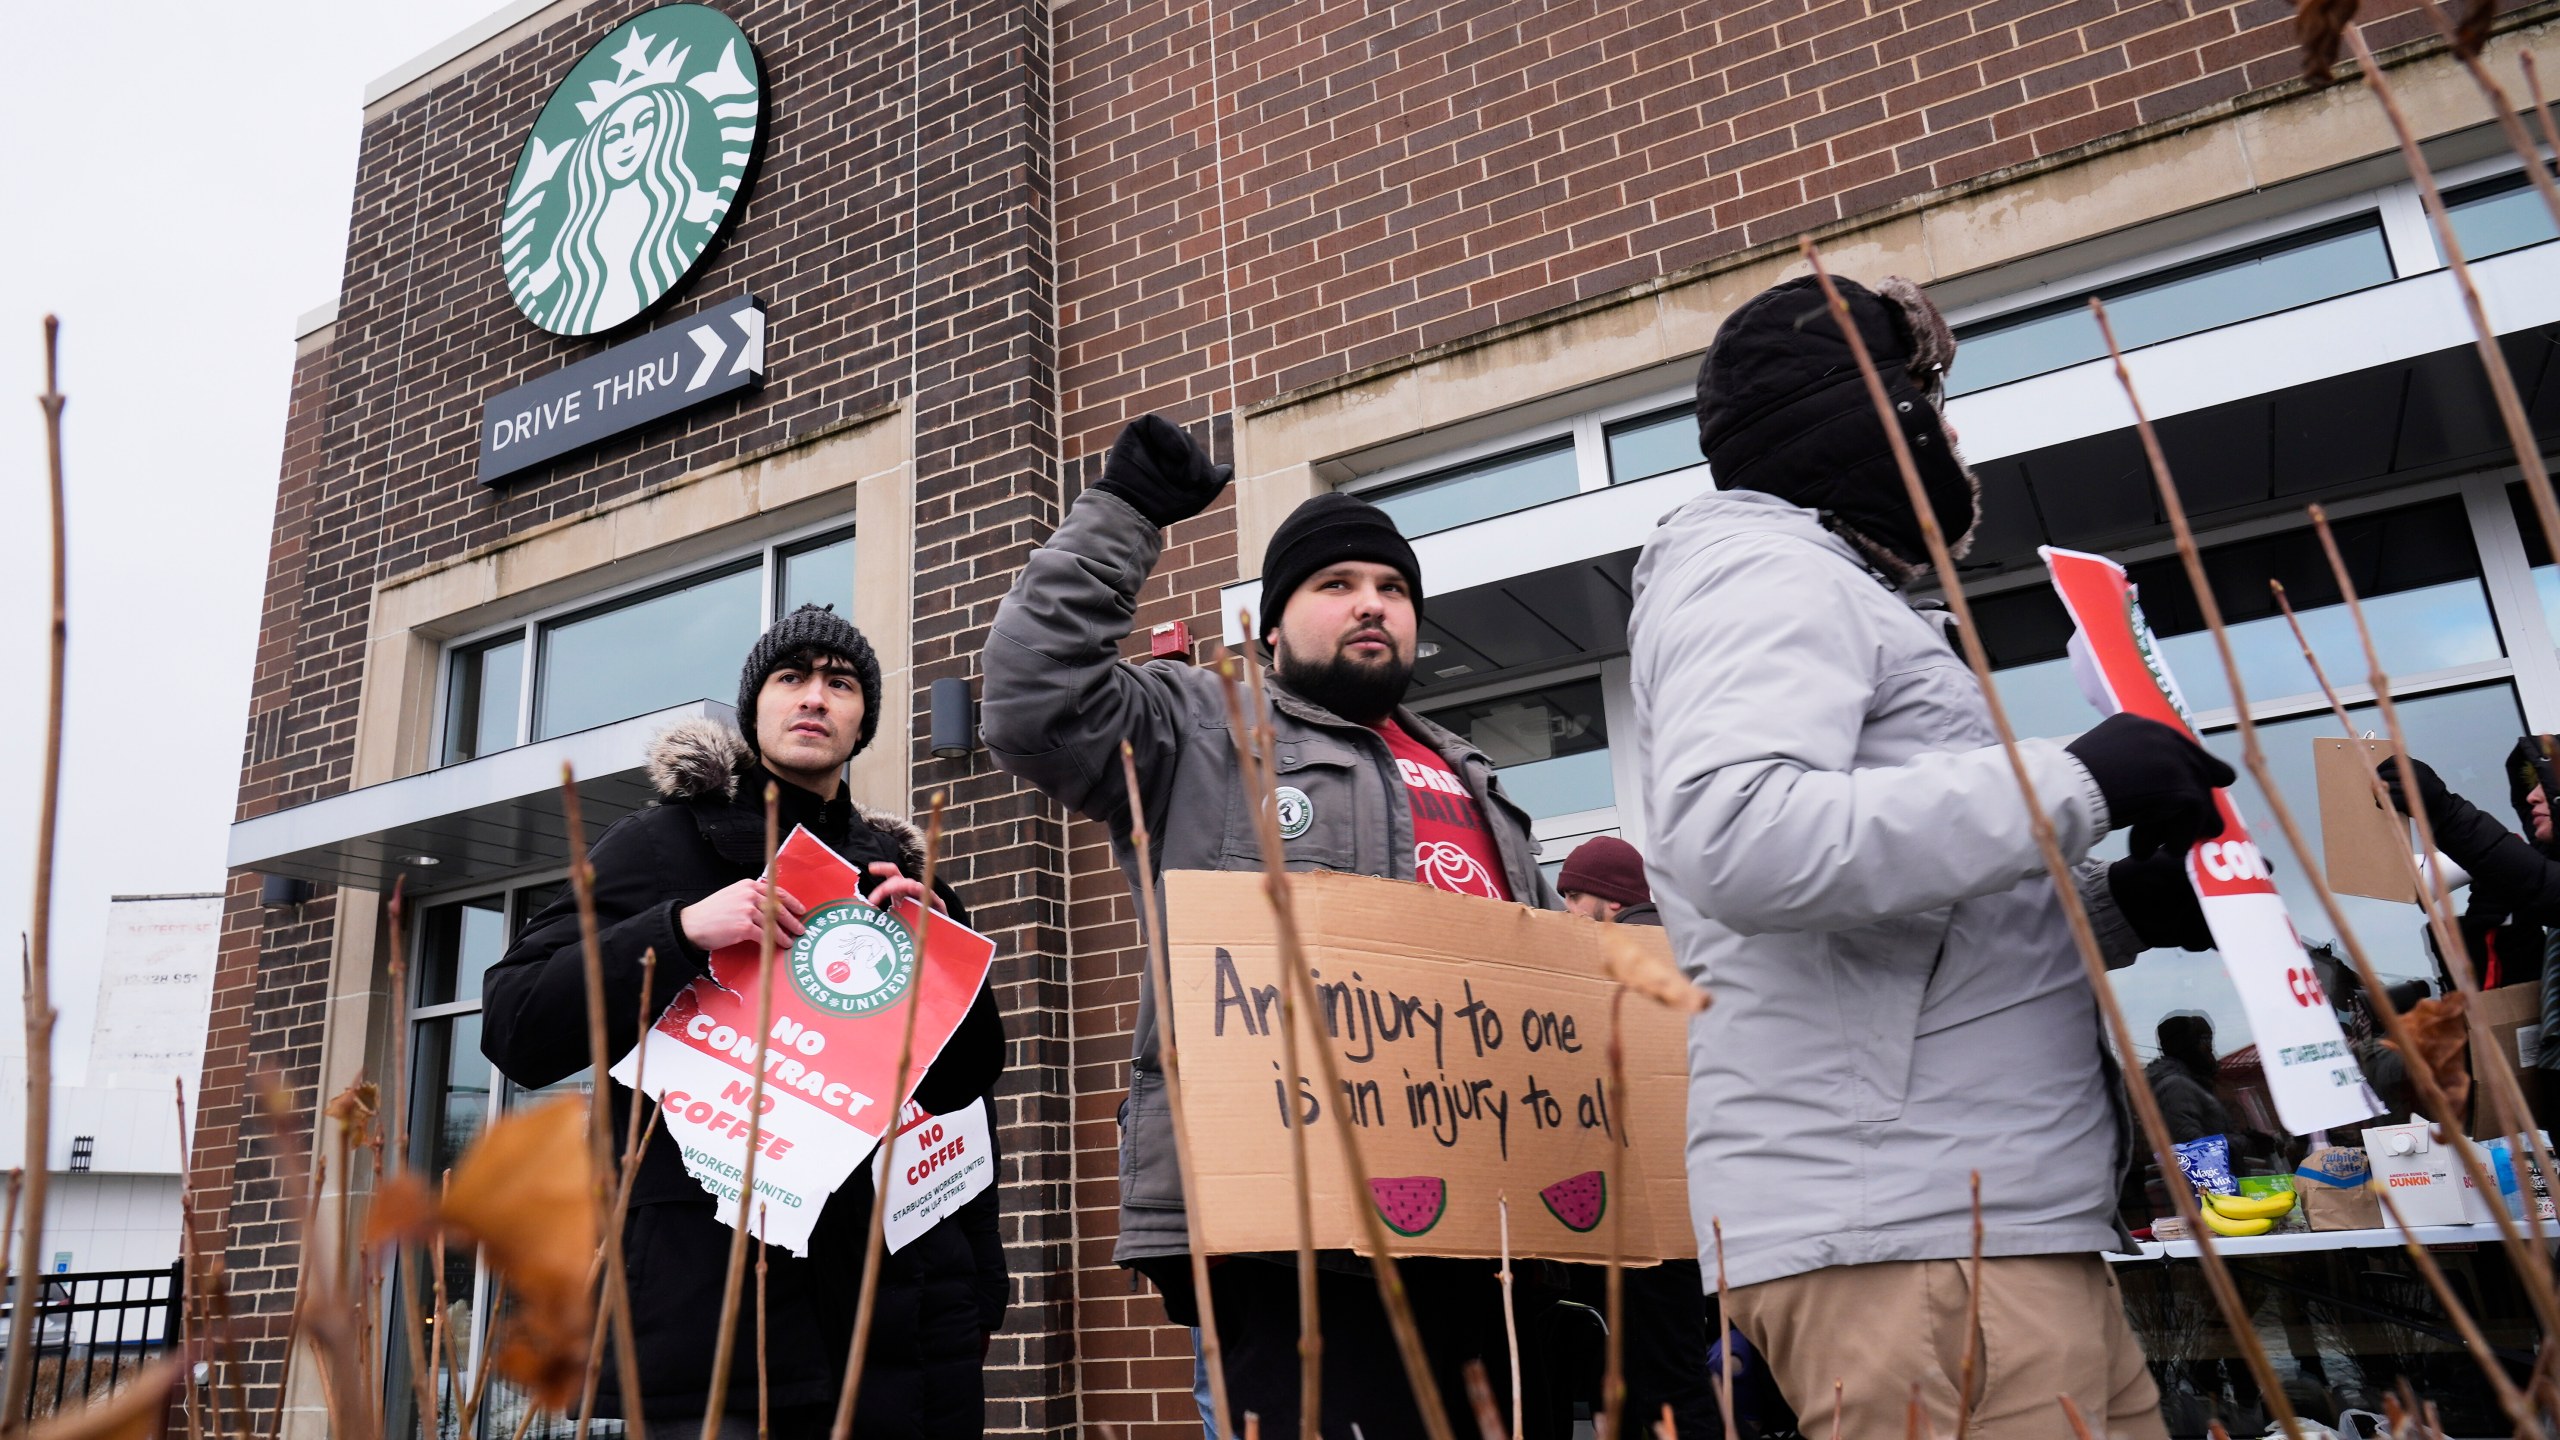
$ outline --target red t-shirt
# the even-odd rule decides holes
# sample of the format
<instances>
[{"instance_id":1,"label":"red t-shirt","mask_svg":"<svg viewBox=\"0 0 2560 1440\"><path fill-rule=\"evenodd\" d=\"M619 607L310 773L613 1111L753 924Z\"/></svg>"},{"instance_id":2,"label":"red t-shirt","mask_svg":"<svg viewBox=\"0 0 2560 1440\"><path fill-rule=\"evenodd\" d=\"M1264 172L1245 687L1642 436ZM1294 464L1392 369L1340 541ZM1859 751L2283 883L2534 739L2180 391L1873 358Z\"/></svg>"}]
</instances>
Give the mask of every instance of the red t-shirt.
<instances>
[{"instance_id":1,"label":"red t-shirt","mask_svg":"<svg viewBox=\"0 0 2560 1440\"><path fill-rule=\"evenodd\" d=\"M1389 748L1406 783L1415 834L1416 880L1450 892L1507 900L1511 899L1498 851L1471 794L1440 756L1389 719L1375 727Z\"/></svg>"}]
</instances>

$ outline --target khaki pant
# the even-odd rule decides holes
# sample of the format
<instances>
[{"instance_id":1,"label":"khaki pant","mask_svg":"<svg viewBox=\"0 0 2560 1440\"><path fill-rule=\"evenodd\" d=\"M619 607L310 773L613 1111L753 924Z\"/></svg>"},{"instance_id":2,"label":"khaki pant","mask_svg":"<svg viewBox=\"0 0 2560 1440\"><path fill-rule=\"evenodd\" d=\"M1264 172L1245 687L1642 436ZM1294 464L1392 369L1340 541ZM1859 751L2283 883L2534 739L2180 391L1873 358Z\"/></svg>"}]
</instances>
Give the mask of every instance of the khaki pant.
<instances>
[{"instance_id":1,"label":"khaki pant","mask_svg":"<svg viewBox=\"0 0 2560 1440\"><path fill-rule=\"evenodd\" d=\"M1954 1435L1958 1379L1965 1355L1968 1261L1923 1261L1840 1266L1737 1289L1727 1299L1733 1323L1765 1357L1807 1437L1829 1436L1835 1381L1841 1382L1843 1440L1898 1440L1906 1435L1911 1390L1916 1382L1934 1434ZM1984 1261L1971 1435L1979 1440L2047 1440L2071 1434L2056 1397L2068 1393L2096 1434L2106 1440L2166 1440L2158 1395L2108 1265L2095 1255L1992 1258Z\"/></svg>"}]
</instances>

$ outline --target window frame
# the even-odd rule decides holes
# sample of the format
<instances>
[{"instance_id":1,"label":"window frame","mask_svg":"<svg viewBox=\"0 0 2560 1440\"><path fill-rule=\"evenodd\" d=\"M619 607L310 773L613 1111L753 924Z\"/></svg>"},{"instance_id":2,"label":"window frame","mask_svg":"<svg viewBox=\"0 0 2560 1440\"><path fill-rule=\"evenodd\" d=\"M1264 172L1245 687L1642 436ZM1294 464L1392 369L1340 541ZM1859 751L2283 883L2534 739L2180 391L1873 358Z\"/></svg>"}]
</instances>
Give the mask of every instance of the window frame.
<instances>
[{"instance_id":1,"label":"window frame","mask_svg":"<svg viewBox=\"0 0 2560 1440\"><path fill-rule=\"evenodd\" d=\"M1363 496L1567 437L1573 438L1577 478L1576 492L1541 504L1557 504L1622 483L1648 483L1657 480L1703 474L1708 467L1702 462L1633 481L1617 482L1610 475L1605 433L1610 425L1695 403L1692 389L1662 389L1536 425L1502 432L1484 440L1436 452L1419 459L1359 473L1331 487L1338 492Z\"/></svg>"},{"instance_id":2,"label":"window frame","mask_svg":"<svg viewBox=\"0 0 2560 1440\"><path fill-rule=\"evenodd\" d=\"M545 628L720 576L723 571L742 570L751 559L760 572L758 631L769 628L776 616L786 557L856 536L857 526L850 516L836 515L697 561L644 574L453 635L439 643L433 702L433 750L429 770L460 762L450 755L450 714L456 686L455 661L464 652L512 637L523 641L516 727L515 749L534 740L533 727L538 710L542 644ZM468 759L477 759L504 752L485 748Z\"/></svg>"},{"instance_id":3,"label":"window frame","mask_svg":"<svg viewBox=\"0 0 2560 1440\"><path fill-rule=\"evenodd\" d=\"M424 961L430 912L502 895L503 928L510 948L526 918L523 902L529 894L570 878L565 864L439 893L403 919L408 952ZM430 1005L417 1003L431 967L423 963L411 966L404 978L402 1052L410 1069L400 1097L413 1119L426 1090L417 1067L424 1050L417 1042L422 1026L486 1012L485 996ZM481 1367L489 1362L491 1277L485 1258L474 1252L470 1329L465 1350L452 1358L453 1384L463 1394L477 1386ZM502 1115L521 1088L493 1064L484 1127ZM396 1334L383 1335L385 1383L409 1360ZM400 1158L402 1164L416 1167L418 1147L428 1142L413 1124L407 1128L412 1154ZM414 1404L415 1376L395 1392L395 1405L404 1395ZM422 1270L414 1272L423 1284L433 1282ZM484 1424L492 1412L485 1404L480 1414ZM416 1435L416 1416L412 1415L410 1434Z\"/></svg>"}]
</instances>

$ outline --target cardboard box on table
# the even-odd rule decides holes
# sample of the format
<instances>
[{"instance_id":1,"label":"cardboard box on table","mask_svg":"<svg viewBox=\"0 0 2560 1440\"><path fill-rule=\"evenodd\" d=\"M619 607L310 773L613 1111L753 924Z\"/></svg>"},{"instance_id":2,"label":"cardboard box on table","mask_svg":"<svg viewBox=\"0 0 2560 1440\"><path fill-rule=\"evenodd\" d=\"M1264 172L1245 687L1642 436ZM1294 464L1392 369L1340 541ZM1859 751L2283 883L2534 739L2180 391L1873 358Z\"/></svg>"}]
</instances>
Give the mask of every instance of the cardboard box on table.
<instances>
[{"instance_id":1,"label":"cardboard box on table","mask_svg":"<svg viewBox=\"0 0 2560 1440\"><path fill-rule=\"evenodd\" d=\"M1189 1196L1212 1253L1291 1251L1298 1244L1285 1102L1292 1089L1303 1115L1316 1247L1366 1251L1369 1238L1341 1159L1336 1127L1351 1124L1371 1174L1412 1233L1387 1232L1393 1254L1494 1257L1502 1252L1500 1201L1507 1196L1512 1255L1589 1262L1605 1258L1617 1224L1629 1264L1697 1256L1685 1186L1686 1018L1631 992L1618 1004L1602 963L1608 946L1649 947L1668 959L1668 939L1659 928L1614 926L1397 881L1323 873L1292 874L1295 916L1319 1013L1298 1016L1300 1084L1284 1088L1277 925L1261 873L1171 871L1164 878L1173 1016L1194 1164ZM1624 1104L1604 1095L1613 1012L1623 1038ZM1333 1052L1342 1090L1324 1095L1313 1049L1320 1035Z\"/></svg>"}]
</instances>

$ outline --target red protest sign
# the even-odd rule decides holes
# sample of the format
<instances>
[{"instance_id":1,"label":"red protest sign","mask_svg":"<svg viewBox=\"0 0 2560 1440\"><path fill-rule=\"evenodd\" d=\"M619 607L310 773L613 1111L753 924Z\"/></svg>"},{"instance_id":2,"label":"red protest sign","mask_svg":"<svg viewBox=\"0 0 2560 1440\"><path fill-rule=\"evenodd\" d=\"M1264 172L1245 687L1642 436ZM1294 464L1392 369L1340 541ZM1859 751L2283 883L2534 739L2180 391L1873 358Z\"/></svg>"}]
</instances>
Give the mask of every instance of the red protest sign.
<instances>
[{"instance_id":1,"label":"red protest sign","mask_svg":"<svg viewBox=\"0 0 2560 1440\"><path fill-rule=\"evenodd\" d=\"M2353 1123L2379 1112L2381 1105L2363 1079L2263 859L2227 789L2215 793L2224 833L2194 845L2186 858L2187 873L2246 1015L2277 1112L2289 1130L2300 1133ZM2195 733L2180 693L2141 614L2136 594L2121 566L2105 557L2046 547L2039 552L2078 631L2074 653L2093 705L2103 711L2129 713Z\"/></svg>"},{"instance_id":2,"label":"red protest sign","mask_svg":"<svg viewBox=\"0 0 2560 1440\"><path fill-rule=\"evenodd\" d=\"M985 981L994 942L939 913L924 928L924 950L914 943L919 907L909 900L887 911L870 906L862 892L878 885L804 830L796 828L777 853L773 878L808 907L802 934L775 950L772 1027L758 1037L760 945L750 942L714 953L709 975L689 983L613 1073L617 1080L646 1087L693 1176L714 1194L734 1203L752 1129L759 1152L756 1180L769 1240L802 1253L822 1203L867 1156L956 1029ZM897 1093L897 1049L911 1007L916 1027L906 1093ZM766 1071L760 1122L751 1124L756 1070Z\"/></svg>"}]
</instances>

